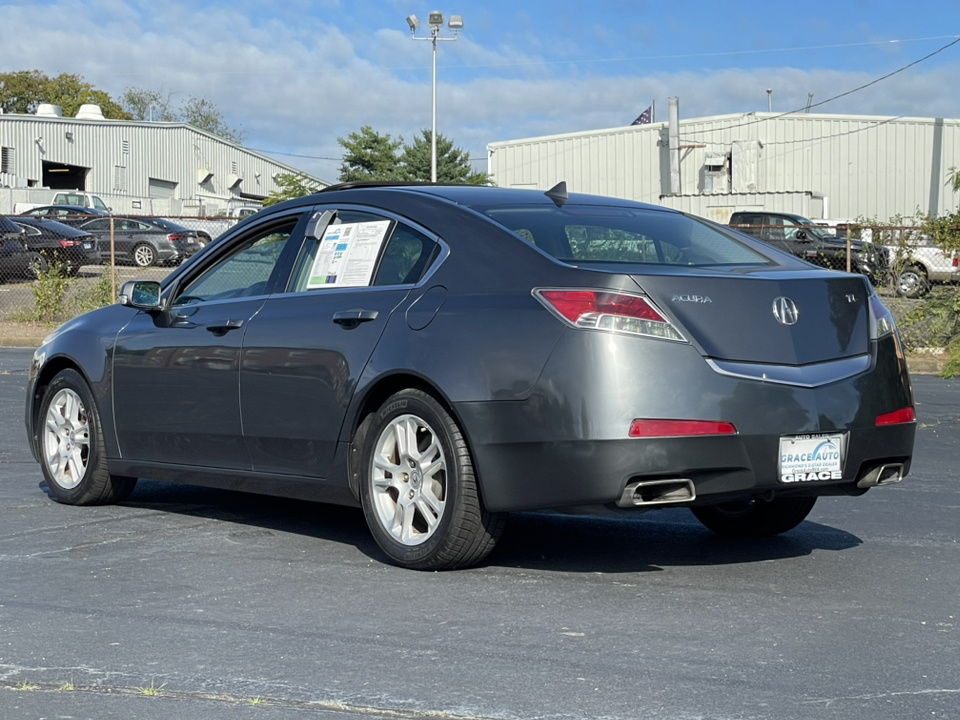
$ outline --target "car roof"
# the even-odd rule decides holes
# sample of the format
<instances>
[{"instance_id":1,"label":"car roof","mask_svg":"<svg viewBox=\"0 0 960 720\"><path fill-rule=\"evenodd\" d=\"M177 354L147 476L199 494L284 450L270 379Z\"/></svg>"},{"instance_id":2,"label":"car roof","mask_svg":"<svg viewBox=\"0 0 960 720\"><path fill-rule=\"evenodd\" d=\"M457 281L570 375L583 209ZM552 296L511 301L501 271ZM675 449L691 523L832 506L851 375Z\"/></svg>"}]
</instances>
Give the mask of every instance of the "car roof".
<instances>
[{"instance_id":1,"label":"car roof","mask_svg":"<svg viewBox=\"0 0 960 720\"><path fill-rule=\"evenodd\" d=\"M109 214L99 209L75 205L57 205L50 205L40 206L29 210L26 212L34 212L40 210L48 210L52 209L69 211L77 214L102 216Z\"/></svg>"},{"instance_id":2,"label":"car roof","mask_svg":"<svg viewBox=\"0 0 960 720\"><path fill-rule=\"evenodd\" d=\"M59 234L62 237L76 237L90 235L85 231L49 218L41 217L21 216L17 216L10 219L17 223L27 225Z\"/></svg>"},{"instance_id":3,"label":"car roof","mask_svg":"<svg viewBox=\"0 0 960 720\"><path fill-rule=\"evenodd\" d=\"M310 196L315 199L323 198L326 194L362 190L408 193L414 193L436 197L465 206L511 204L553 204L554 200L546 194L558 188L546 191L542 190L521 188L504 188L492 186L459 184L408 182L356 182L329 186ZM578 193L567 193L564 188L561 192L568 194L564 204L627 207L672 212L676 211L658 206L620 198Z\"/></svg>"}]
</instances>

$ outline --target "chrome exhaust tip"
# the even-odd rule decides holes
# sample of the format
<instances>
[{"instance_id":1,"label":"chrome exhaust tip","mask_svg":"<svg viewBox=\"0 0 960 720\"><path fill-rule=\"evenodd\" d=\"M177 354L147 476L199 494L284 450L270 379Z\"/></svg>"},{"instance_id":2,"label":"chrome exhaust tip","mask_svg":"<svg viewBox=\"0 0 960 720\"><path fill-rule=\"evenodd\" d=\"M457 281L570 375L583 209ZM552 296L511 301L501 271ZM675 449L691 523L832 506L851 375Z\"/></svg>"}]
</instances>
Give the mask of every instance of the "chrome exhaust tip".
<instances>
[{"instance_id":1,"label":"chrome exhaust tip","mask_svg":"<svg viewBox=\"0 0 960 720\"><path fill-rule=\"evenodd\" d=\"M904 466L902 463L890 463L877 466L864 475L857 483L857 487L864 489L892 484L900 482L903 478Z\"/></svg>"},{"instance_id":2,"label":"chrome exhaust tip","mask_svg":"<svg viewBox=\"0 0 960 720\"><path fill-rule=\"evenodd\" d=\"M623 507L663 505L692 501L696 498L696 492L694 484L691 479L662 479L628 483L616 505Z\"/></svg>"}]
</instances>

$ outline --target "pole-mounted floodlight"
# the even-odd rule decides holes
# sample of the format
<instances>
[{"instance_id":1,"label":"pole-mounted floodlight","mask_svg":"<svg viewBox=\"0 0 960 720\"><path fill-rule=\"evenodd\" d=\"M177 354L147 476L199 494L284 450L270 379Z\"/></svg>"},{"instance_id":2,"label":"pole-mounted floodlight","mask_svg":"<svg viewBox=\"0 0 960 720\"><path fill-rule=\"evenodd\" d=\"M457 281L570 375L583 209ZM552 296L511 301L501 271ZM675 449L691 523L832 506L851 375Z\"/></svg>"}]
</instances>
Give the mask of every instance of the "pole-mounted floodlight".
<instances>
[{"instance_id":1,"label":"pole-mounted floodlight","mask_svg":"<svg viewBox=\"0 0 960 720\"><path fill-rule=\"evenodd\" d=\"M432 42L432 125L431 148L431 182L437 182L437 154L436 145L437 139L436 116L437 103L436 96L436 54L438 41L453 41L457 40L459 32L464 26L462 17L458 15L452 15L449 20L448 27L454 33L453 37L439 37L439 33L443 26L444 20L442 12L436 11L428 13L428 24L430 28L430 37L421 38L416 36L416 32L420 24L415 14L407 17L407 23L411 30L412 40L427 40Z\"/></svg>"}]
</instances>

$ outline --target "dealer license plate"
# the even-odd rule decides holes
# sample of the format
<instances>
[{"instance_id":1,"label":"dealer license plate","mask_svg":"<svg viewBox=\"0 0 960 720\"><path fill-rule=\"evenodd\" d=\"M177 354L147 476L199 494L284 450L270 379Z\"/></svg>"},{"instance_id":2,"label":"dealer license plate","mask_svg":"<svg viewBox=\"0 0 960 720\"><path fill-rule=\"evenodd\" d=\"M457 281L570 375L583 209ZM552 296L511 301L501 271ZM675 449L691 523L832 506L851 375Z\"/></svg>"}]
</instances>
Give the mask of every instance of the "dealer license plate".
<instances>
[{"instance_id":1,"label":"dealer license plate","mask_svg":"<svg viewBox=\"0 0 960 720\"><path fill-rule=\"evenodd\" d=\"M836 480L843 480L843 466L845 455L845 434L820 434L780 437L779 471L781 483L797 483Z\"/></svg>"}]
</instances>

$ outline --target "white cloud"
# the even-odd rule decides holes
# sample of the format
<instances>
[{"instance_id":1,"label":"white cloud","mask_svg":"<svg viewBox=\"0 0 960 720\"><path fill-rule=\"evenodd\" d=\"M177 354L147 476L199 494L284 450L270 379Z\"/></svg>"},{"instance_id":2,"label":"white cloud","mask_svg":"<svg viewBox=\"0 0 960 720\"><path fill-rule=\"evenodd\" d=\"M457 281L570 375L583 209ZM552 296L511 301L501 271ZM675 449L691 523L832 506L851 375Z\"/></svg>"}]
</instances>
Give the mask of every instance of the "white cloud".
<instances>
[{"instance_id":1,"label":"white cloud","mask_svg":"<svg viewBox=\"0 0 960 720\"><path fill-rule=\"evenodd\" d=\"M344 29L324 18L336 16L338 2L255 3L249 0L230 6L198 6L177 2L61 0L52 4L1 5L5 39L0 49L0 65L8 70L37 68L49 74L78 73L116 98L130 85L173 93L175 103L193 96L207 97L221 109L228 124L244 129L248 146L282 152L338 158L341 149L335 140L364 125L408 140L430 122L430 43L413 43L401 27L366 31ZM775 111L803 108L811 91L816 103L876 79L867 73L785 67L644 73L651 63L552 64L541 59L570 56L520 23L499 46L483 46L467 35L439 47L438 118L440 131L476 156L485 157L488 142L626 125L656 98L659 119L665 118L667 96L678 96L683 117L766 110L766 88L772 88ZM960 65L921 66L817 110L823 112L960 117L960 101L953 89ZM340 163L281 157L284 161L334 181ZM473 21L479 26L492 21L479 11ZM637 25L633 33L649 32ZM635 65L636 75L624 70Z\"/></svg>"}]
</instances>

